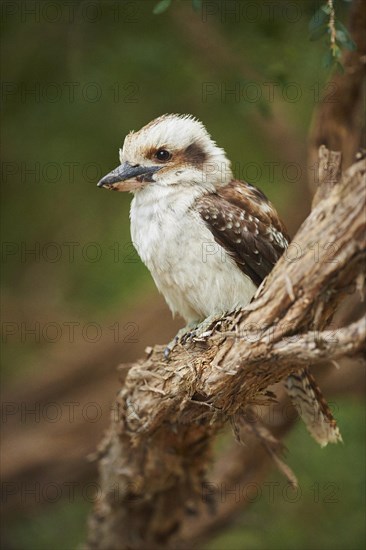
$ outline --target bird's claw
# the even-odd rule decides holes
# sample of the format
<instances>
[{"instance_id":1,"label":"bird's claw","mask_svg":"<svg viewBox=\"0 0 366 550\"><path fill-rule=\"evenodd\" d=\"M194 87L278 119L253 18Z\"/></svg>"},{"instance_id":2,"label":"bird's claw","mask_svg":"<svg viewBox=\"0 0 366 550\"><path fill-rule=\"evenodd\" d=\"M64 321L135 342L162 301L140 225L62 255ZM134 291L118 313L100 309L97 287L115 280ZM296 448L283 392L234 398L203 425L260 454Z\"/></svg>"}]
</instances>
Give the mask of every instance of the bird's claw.
<instances>
[{"instance_id":1,"label":"bird's claw","mask_svg":"<svg viewBox=\"0 0 366 550\"><path fill-rule=\"evenodd\" d=\"M190 342L201 342L205 340L212 335L216 327L220 326L221 322L221 316L211 315L201 323L195 327L195 328L184 335L185 342L189 341Z\"/></svg>"},{"instance_id":2,"label":"bird's claw","mask_svg":"<svg viewBox=\"0 0 366 550\"><path fill-rule=\"evenodd\" d=\"M184 345L188 342L190 342L191 343L194 339L196 332L196 330L190 330L183 334L179 340L179 344L180 342L183 346Z\"/></svg>"},{"instance_id":3,"label":"bird's claw","mask_svg":"<svg viewBox=\"0 0 366 550\"><path fill-rule=\"evenodd\" d=\"M184 345L188 340L189 336L192 331L191 332L192 325L187 325L187 326L179 330L177 334L173 339L166 347L164 351L164 357L167 361L169 358L171 353L175 347L175 346L179 344Z\"/></svg>"},{"instance_id":4,"label":"bird's claw","mask_svg":"<svg viewBox=\"0 0 366 550\"><path fill-rule=\"evenodd\" d=\"M164 357L167 361L168 360L171 353L174 348L177 344L179 339L178 340L178 336L176 336L165 348L164 353Z\"/></svg>"},{"instance_id":5,"label":"bird's claw","mask_svg":"<svg viewBox=\"0 0 366 550\"><path fill-rule=\"evenodd\" d=\"M177 334L174 338L166 347L164 351L164 357L167 361L175 346L179 344L183 346L188 343L192 344L194 342L201 342L211 335L214 329L221 321L221 316L209 316L206 320L199 324L191 324L179 330Z\"/></svg>"}]
</instances>

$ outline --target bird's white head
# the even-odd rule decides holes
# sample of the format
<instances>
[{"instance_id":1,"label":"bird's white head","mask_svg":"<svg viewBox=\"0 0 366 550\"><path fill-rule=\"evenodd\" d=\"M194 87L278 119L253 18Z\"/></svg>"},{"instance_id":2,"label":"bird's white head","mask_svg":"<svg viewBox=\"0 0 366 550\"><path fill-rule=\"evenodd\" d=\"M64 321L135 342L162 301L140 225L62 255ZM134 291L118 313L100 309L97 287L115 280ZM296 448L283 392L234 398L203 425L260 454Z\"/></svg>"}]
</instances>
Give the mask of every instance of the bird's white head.
<instances>
[{"instance_id":1,"label":"bird's white head","mask_svg":"<svg viewBox=\"0 0 366 550\"><path fill-rule=\"evenodd\" d=\"M219 187L228 183L233 177L229 161L226 157L224 150L216 145L201 122L189 115L170 114L162 116L154 120L137 132L132 132L127 135L123 147L120 151L120 157L121 165L99 181L98 186L119 191L127 191L138 192L148 187L158 187L181 186L190 188L200 186L204 190L212 191Z\"/></svg>"}]
</instances>

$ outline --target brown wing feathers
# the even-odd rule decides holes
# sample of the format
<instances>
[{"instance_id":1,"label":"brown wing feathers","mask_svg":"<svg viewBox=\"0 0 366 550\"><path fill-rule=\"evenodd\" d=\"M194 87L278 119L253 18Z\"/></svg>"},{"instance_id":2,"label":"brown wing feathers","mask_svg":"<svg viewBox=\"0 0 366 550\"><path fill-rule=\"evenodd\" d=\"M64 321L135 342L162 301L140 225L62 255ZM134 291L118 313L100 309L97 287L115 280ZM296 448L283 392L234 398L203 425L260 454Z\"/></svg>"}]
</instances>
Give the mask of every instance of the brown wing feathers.
<instances>
[{"instance_id":1,"label":"brown wing feathers","mask_svg":"<svg viewBox=\"0 0 366 550\"><path fill-rule=\"evenodd\" d=\"M209 194L198 199L196 207L212 233L215 239L233 258L241 270L258 286L271 270L288 245L288 239L283 225L274 209L261 191L243 182L235 180L215 193Z\"/></svg>"}]
</instances>

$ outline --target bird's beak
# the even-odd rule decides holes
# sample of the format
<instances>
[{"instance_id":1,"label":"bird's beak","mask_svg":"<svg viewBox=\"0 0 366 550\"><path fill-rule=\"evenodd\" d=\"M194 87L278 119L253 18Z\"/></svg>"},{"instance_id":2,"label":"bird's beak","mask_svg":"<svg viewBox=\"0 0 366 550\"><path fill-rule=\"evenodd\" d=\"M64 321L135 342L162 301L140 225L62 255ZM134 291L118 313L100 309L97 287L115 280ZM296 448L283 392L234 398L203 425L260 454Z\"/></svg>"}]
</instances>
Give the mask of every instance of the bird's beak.
<instances>
[{"instance_id":1,"label":"bird's beak","mask_svg":"<svg viewBox=\"0 0 366 550\"><path fill-rule=\"evenodd\" d=\"M153 182L152 175L162 168L162 166L146 166L136 165L134 166L127 162L125 162L105 176L98 182L97 186L120 191L131 191L136 190L142 187L144 183Z\"/></svg>"}]
</instances>

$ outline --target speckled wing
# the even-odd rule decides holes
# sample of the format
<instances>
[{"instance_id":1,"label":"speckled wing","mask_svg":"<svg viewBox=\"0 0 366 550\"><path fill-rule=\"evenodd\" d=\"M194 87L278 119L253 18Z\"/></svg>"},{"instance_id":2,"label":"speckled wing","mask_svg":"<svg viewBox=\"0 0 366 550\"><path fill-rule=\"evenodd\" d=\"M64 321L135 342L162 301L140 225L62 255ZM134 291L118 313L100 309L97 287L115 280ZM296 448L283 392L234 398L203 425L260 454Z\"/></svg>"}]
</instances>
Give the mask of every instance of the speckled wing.
<instances>
[{"instance_id":1,"label":"speckled wing","mask_svg":"<svg viewBox=\"0 0 366 550\"><path fill-rule=\"evenodd\" d=\"M239 268L258 286L270 272L288 245L289 240L284 227L275 210L263 193L253 186L241 181L234 180L214 193L208 194L198 199L195 206L216 240L235 261Z\"/></svg>"}]
</instances>

